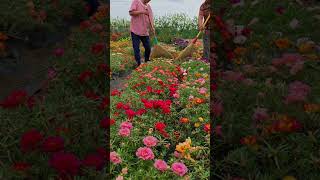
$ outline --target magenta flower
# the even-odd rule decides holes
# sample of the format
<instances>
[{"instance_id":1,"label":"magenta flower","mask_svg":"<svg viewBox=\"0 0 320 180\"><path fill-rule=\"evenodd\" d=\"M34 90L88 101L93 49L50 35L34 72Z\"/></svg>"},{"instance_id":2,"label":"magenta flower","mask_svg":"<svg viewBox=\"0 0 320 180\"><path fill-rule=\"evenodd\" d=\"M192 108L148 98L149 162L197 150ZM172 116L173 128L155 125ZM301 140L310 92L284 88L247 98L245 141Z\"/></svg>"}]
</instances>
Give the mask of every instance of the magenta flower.
<instances>
[{"instance_id":1,"label":"magenta flower","mask_svg":"<svg viewBox=\"0 0 320 180\"><path fill-rule=\"evenodd\" d=\"M173 172L178 175L182 177L183 176L187 173L188 169L183 163L177 162L175 163L173 163L171 169L172 167Z\"/></svg>"},{"instance_id":2,"label":"magenta flower","mask_svg":"<svg viewBox=\"0 0 320 180\"><path fill-rule=\"evenodd\" d=\"M160 171L164 171L168 169L168 166L166 162L162 160L155 160L154 167Z\"/></svg>"},{"instance_id":3,"label":"magenta flower","mask_svg":"<svg viewBox=\"0 0 320 180\"><path fill-rule=\"evenodd\" d=\"M158 139L152 136L148 136L144 138L143 141L144 145L146 145L148 147L153 147L157 145L158 141Z\"/></svg>"},{"instance_id":4,"label":"magenta flower","mask_svg":"<svg viewBox=\"0 0 320 180\"><path fill-rule=\"evenodd\" d=\"M115 152L114 151L110 153L110 161L115 164L120 164L122 161L121 157Z\"/></svg>"},{"instance_id":5,"label":"magenta flower","mask_svg":"<svg viewBox=\"0 0 320 180\"><path fill-rule=\"evenodd\" d=\"M146 147L140 147L136 152L136 156L141 159L146 160L150 160L154 159L154 155L152 150L150 148Z\"/></svg>"}]
</instances>

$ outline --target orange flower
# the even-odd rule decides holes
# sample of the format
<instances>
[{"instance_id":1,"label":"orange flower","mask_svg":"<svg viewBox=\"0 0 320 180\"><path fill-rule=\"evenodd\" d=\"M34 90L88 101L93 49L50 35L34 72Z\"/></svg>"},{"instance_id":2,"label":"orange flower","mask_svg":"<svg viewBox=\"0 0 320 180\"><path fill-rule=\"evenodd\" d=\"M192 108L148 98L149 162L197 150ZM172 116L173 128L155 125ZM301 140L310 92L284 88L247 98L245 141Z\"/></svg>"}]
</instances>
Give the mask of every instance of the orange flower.
<instances>
[{"instance_id":1,"label":"orange flower","mask_svg":"<svg viewBox=\"0 0 320 180\"><path fill-rule=\"evenodd\" d=\"M282 39L277 39L275 42L276 46L281 49L285 49L289 47L290 45L290 41L286 38L280 38Z\"/></svg>"},{"instance_id":2,"label":"orange flower","mask_svg":"<svg viewBox=\"0 0 320 180\"><path fill-rule=\"evenodd\" d=\"M247 51L247 49L242 47L237 47L236 49L235 47L234 53L238 56L243 56Z\"/></svg>"},{"instance_id":3,"label":"orange flower","mask_svg":"<svg viewBox=\"0 0 320 180\"><path fill-rule=\"evenodd\" d=\"M245 137L240 140L241 144L248 145L255 145L257 143L257 139L256 136L247 136Z\"/></svg>"},{"instance_id":4,"label":"orange flower","mask_svg":"<svg viewBox=\"0 0 320 180\"><path fill-rule=\"evenodd\" d=\"M298 48L299 52L302 53L307 53L312 52L315 47L313 44L309 43L305 43L301 44Z\"/></svg>"},{"instance_id":5,"label":"orange flower","mask_svg":"<svg viewBox=\"0 0 320 180\"><path fill-rule=\"evenodd\" d=\"M189 119L187 118L181 118L180 121L182 123L188 123L189 121Z\"/></svg>"},{"instance_id":6,"label":"orange flower","mask_svg":"<svg viewBox=\"0 0 320 180\"><path fill-rule=\"evenodd\" d=\"M205 102L205 100L200 98L195 98L194 101L196 104L201 104Z\"/></svg>"},{"instance_id":7,"label":"orange flower","mask_svg":"<svg viewBox=\"0 0 320 180\"><path fill-rule=\"evenodd\" d=\"M314 112L319 112L320 110L320 105L318 104L305 104L304 107L305 112L309 112L307 113Z\"/></svg>"}]
</instances>

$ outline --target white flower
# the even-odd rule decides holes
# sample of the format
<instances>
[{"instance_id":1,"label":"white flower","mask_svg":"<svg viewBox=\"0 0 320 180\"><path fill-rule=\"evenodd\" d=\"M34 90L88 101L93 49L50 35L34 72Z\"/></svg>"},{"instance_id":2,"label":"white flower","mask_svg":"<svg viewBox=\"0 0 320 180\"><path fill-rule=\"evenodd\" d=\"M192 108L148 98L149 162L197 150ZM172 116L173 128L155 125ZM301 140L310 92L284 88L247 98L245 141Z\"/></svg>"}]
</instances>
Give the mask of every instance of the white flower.
<instances>
[{"instance_id":1,"label":"white flower","mask_svg":"<svg viewBox=\"0 0 320 180\"><path fill-rule=\"evenodd\" d=\"M296 29L299 25L299 21L295 18L289 23L289 25L292 29Z\"/></svg>"},{"instance_id":2,"label":"white flower","mask_svg":"<svg viewBox=\"0 0 320 180\"><path fill-rule=\"evenodd\" d=\"M246 42L247 38L245 36L241 35L237 36L236 36L233 41L235 44L244 44Z\"/></svg>"}]
</instances>

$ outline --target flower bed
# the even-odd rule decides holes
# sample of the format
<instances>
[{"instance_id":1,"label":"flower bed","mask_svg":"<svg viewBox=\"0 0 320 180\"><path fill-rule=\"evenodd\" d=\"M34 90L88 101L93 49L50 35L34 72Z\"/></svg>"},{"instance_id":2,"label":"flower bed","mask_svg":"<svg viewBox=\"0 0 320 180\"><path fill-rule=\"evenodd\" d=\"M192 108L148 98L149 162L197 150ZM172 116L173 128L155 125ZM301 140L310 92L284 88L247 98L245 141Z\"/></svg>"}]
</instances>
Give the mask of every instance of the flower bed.
<instances>
[{"instance_id":1,"label":"flower bed","mask_svg":"<svg viewBox=\"0 0 320 180\"><path fill-rule=\"evenodd\" d=\"M209 178L209 171L205 169L209 164L209 134L210 130L209 109L209 93L208 88L209 84L208 77L209 65L198 61L192 61L184 63L180 66L176 64L171 63L167 60L159 60L146 64L144 64L133 72L128 82L127 86L123 91L115 90L111 94L111 118L109 123L111 126L111 146L112 156L110 157L112 162L111 171L113 177L150 178L176 179L181 176L187 176L192 179L196 177L204 179Z\"/></svg>"}]
</instances>

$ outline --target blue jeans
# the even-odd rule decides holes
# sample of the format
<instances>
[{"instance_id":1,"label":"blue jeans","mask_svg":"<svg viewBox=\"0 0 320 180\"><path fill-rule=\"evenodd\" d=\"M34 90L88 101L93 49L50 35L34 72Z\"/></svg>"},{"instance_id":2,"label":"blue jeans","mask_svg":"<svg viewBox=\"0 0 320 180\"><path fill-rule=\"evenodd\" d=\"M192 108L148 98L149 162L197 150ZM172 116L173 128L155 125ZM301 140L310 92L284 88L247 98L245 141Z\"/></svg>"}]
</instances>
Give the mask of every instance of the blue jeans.
<instances>
[{"instance_id":1,"label":"blue jeans","mask_svg":"<svg viewBox=\"0 0 320 180\"><path fill-rule=\"evenodd\" d=\"M144 47L145 51L144 58L145 56L145 62L149 61L151 50L151 48L149 36L141 36L137 35L132 32L131 31L132 44L133 46L135 59L138 65L142 64L141 63L140 50L140 41L141 41Z\"/></svg>"}]
</instances>

